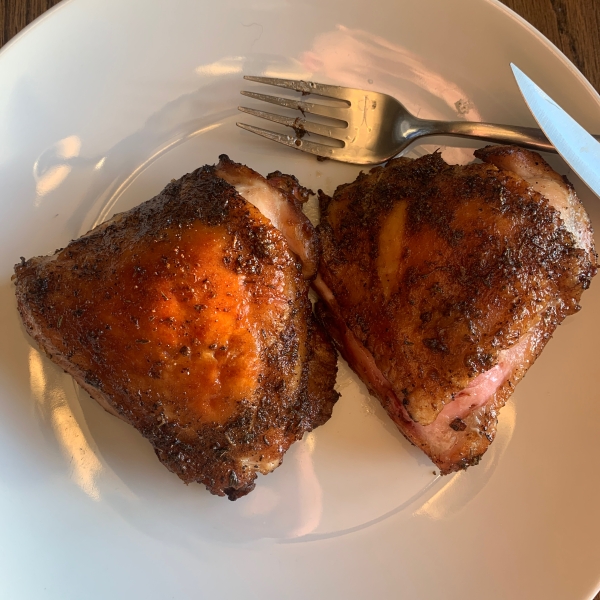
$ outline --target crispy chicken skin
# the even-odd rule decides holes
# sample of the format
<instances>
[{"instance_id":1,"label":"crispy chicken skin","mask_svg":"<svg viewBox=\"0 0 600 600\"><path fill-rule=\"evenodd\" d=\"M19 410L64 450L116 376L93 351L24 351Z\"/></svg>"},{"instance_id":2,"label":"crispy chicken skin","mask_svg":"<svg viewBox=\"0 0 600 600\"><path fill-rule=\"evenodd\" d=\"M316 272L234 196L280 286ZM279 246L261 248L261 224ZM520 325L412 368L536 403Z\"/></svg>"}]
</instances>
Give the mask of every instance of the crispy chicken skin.
<instances>
[{"instance_id":1,"label":"crispy chicken skin","mask_svg":"<svg viewBox=\"0 0 600 600\"><path fill-rule=\"evenodd\" d=\"M222 156L215 173L234 187L240 195L259 209L284 236L291 250L301 261L303 274L306 279L313 278L316 274L318 266L318 249L313 226L301 209L301 205L308 199L309 191L299 185L295 177L275 172L268 175L266 180L248 167L233 162Z\"/></svg>"},{"instance_id":2,"label":"crispy chicken skin","mask_svg":"<svg viewBox=\"0 0 600 600\"><path fill-rule=\"evenodd\" d=\"M579 310L578 300L597 269L590 222L570 186L535 153L518 148L491 147L477 153L486 163L463 166L447 165L438 152L415 160L399 158L359 176L355 182L338 187L332 198L320 193L322 259L315 285L322 299L316 310L345 358L381 402L404 435L429 455L444 474L476 464L495 436L498 412L559 324L568 315ZM537 192L550 185L555 189L552 202Z\"/></svg>"},{"instance_id":3,"label":"crispy chicken skin","mask_svg":"<svg viewBox=\"0 0 600 600\"><path fill-rule=\"evenodd\" d=\"M52 360L69 372L82 387L107 410L133 426L151 442L160 461L185 482L202 482L211 492L233 500L253 490L257 472L267 474L279 465L290 444L329 419L335 400L336 355L330 341L314 319L308 296L309 281L302 274L303 269L310 273L316 269L315 235L306 225L304 215L291 213L297 202L284 187L294 181L282 176L272 184L255 172L224 157L216 167L205 166L169 184L158 196L126 213L122 213L51 256L33 258L15 267L18 308L27 330ZM219 173L236 172L248 187L262 186L264 203L274 215L283 203L288 229L293 218L302 224L303 238L294 240L303 260L293 253L285 237L261 211L239 194Z\"/></svg>"}]
</instances>

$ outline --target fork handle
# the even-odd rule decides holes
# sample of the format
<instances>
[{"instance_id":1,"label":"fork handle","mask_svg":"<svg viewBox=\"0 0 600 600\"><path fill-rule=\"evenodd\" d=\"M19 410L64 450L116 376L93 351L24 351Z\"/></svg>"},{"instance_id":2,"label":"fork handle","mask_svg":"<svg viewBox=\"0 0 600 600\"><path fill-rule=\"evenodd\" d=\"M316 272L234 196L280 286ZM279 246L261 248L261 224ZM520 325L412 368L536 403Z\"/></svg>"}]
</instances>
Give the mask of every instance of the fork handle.
<instances>
[{"instance_id":1,"label":"fork handle","mask_svg":"<svg viewBox=\"0 0 600 600\"><path fill-rule=\"evenodd\" d=\"M515 126L509 126L494 124L463 121L438 121L432 120L423 122L422 135L444 135L491 141L507 144L516 144L530 149L543 151L556 152L556 150L541 130L536 128ZM600 142L600 136L594 135L593 137Z\"/></svg>"}]
</instances>

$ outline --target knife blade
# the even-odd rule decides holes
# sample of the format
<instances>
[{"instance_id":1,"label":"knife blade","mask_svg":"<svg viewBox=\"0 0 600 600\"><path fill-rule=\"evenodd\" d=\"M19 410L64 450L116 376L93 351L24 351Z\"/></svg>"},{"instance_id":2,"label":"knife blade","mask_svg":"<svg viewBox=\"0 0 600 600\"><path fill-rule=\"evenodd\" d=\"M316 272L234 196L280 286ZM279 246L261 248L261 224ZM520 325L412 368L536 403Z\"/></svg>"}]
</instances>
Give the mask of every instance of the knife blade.
<instances>
[{"instance_id":1,"label":"knife blade","mask_svg":"<svg viewBox=\"0 0 600 600\"><path fill-rule=\"evenodd\" d=\"M518 86L531 112L546 136L554 146L565 161L596 195L600 198L600 143L569 115L537 85L515 65L511 63L511 67Z\"/></svg>"}]
</instances>

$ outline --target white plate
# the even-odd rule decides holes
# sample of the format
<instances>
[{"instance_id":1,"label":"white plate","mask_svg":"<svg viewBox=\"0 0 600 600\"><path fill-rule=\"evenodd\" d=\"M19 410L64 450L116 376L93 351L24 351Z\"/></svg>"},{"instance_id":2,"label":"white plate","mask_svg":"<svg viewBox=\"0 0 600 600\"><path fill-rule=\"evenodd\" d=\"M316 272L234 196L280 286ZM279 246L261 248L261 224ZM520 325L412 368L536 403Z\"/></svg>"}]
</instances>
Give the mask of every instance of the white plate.
<instances>
[{"instance_id":1,"label":"white plate","mask_svg":"<svg viewBox=\"0 0 600 600\"><path fill-rule=\"evenodd\" d=\"M57 7L5 48L0 56L0 176L1 320L0 525L1 529L0 594L3 598L255 598L591 598L599 582L600 547L599 478L594 466L600 455L600 373L596 365L600 330L600 284L584 294L582 312L566 321L502 413L499 437L478 467L452 477L438 478L432 464L404 440L344 364L338 384L343 394L330 422L294 446L277 472L259 480L255 492L234 503L211 496L200 486L184 486L157 461L149 444L135 431L104 412L30 342L18 320L10 276L19 257L50 253L112 214L149 199L171 179L226 154L264 173L277 169L296 174L305 185L327 191L355 176L357 168L325 161L271 144L235 127L235 120L255 121L236 112L243 73L294 77L375 89L395 95L419 116L534 124L512 80L508 62L515 62L587 127L597 129L600 99L577 71L548 41L495 0L372 0L369 4L329 0L187 0L72 0ZM432 140L429 146L413 147L412 156L441 145L448 161L468 161L474 144L445 148L446 140ZM600 228L600 204L573 178L596 226ZM555 167L567 174L565 165L554 158Z\"/></svg>"}]
</instances>

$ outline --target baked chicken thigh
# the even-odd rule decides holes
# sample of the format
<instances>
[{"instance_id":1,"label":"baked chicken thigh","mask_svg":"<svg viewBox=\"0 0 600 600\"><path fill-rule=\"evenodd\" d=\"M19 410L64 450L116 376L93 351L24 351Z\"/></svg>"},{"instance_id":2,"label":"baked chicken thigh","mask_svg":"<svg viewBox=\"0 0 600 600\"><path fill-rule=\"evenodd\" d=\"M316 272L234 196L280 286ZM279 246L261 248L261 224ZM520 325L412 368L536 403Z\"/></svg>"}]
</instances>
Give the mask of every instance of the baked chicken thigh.
<instances>
[{"instance_id":1,"label":"baked chicken thigh","mask_svg":"<svg viewBox=\"0 0 600 600\"><path fill-rule=\"evenodd\" d=\"M315 232L299 206L306 193L293 177L276 174L269 180L223 156L217 167L205 166L170 183L158 196L126 213L119 214L53 255L25 260L15 268L18 308L26 328L52 360L72 375L79 384L108 411L132 425L151 442L160 461L185 482L201 482L213 493L235 499L253 490L257 471L266 474L277 467L293 441L330 418L335 400L336 356L332 344L313 316L307 293L318 263Z\"/></svg>"},{"instance_id":2,"label":"baked chicken thigh","mask_svg":"<svg viewBox=\"0 0 600 600\"><path fill-rule=\"evenodd\" d=\"M320 193L322 261L315 285L322 298L316 309L344 357L381 403L404 435L427 453L444 475L477 463L495 437L498 412L565 316L579 310L578 300L596 272L596 256L589 219L570 184L551 169L538 154L518 148L495 146L474 153L484 163L451 167L436 153L414 160L400 157L359 176L355 182L338 187L332 198Z\"/></svg>"}]
</instances>

